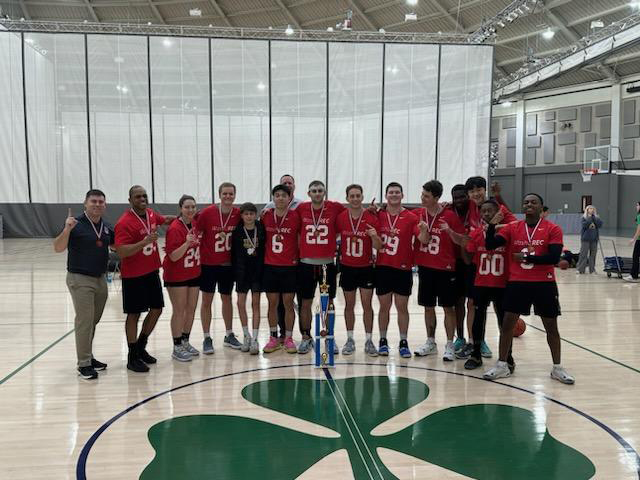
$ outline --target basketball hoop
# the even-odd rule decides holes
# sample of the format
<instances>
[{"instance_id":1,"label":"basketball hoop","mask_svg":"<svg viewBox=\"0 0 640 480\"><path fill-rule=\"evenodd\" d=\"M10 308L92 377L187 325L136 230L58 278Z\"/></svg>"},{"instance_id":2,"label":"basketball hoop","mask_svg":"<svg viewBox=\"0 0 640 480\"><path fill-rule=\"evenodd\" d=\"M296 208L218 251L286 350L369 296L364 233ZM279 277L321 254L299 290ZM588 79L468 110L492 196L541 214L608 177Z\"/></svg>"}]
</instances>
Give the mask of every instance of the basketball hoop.
<instances>
[{"instance_id":1,"label":"basketball hoop","mask_svg":"<svg viewBox=\"0 0 640 480\"><path fill-rule=\"evenodd\" d=\"M589 169L584 169L580 172L584 183L585 182L590 182L593 175L599 174L598 173L598 169L596 168L587 168Z\"/></svg>"}]
</instances>

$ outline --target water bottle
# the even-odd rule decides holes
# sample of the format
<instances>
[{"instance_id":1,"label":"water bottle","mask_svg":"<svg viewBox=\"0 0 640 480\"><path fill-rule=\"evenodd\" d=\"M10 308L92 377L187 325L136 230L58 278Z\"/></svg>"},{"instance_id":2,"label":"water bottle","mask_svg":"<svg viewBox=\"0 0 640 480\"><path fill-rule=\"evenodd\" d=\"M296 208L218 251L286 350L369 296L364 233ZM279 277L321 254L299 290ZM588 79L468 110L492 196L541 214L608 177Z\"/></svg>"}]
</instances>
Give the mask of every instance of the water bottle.
<instances>
[{"instance_id":1,"label":"water bottle","mask_svg":"<svg viewBox=\"0 0 640 480\"><path fill-rule=\"evenodd\" d=\"M113 279L113 272L108 271L106 277L107 283L112 283Z\"/></svg>"}]
</instances>

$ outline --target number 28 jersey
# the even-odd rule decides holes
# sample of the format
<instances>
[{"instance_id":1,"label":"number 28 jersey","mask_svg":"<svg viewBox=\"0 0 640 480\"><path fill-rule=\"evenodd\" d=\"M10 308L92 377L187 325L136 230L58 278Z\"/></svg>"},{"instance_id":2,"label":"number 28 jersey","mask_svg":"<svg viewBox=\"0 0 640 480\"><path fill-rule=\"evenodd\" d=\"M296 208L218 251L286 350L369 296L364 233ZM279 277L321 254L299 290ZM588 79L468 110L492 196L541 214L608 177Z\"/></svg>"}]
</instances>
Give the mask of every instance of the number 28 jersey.
<instances>
[{"instance_id":1,"label":"number 28 jersey","mask_svg":"<svg viewBox=\"0 0 640 480\"><path fill-rule=\"evenodd\" d=\"M378 211L378 229L383 245L382 249L378 252L376 260L376 265L381 266L386 266L402 270L411 270L413 263L413 243L414 231L419 221L417 216L405 209L397 215L391 215L385 210Z\"/></svg>"},{"instance_id":2,"label":"number 28 jersey","mask_svg":"<svg viewBox=\"0 0 640 480\"><path fill-rule=\"evenodd\" d=\"M508 268L509 264L506 249L504 246L494 250L487 250L486 246L486 235L485 226L472 230L470 238L466 245L466 250L470 253L474 254L473 263L476 267L474 286L482 287L501 288L505 288L508 278Z\"/></svg>"},{"instance_id":3,"label":"number 28 jersey","mask_svg":"<svg viewBox=\"0 0 640 480\"><path fill-rule=\"evenodd\" d=\"M458 215L449 209L444 209L438 213L433 217L428 215L425 208L420 208L412 211L418 218L426 223L431 225L430 240L426 245L423 245L418 238L420 232L417 226L415 230L415 241L414 248L416 265L442 271L454 271L455 268L457 248L448 232L442 230L443 223L447 223L451 230L457 233L462 234L466 232L463 224Z\"/></svg>"},{"instance_id":4,"label":"number 28 jersey","mask_svg":"<svg viewBox=\"0 0 640 480\"><path fill-rule=\"evenodd\" d=\"M170 259L169 255L185 243L188 230L186 226L179 217L171 223L166 233L165 252L166 254L163 260L163 278L165 282L183 282L198 277L201 273L199 245L195 245L187 249L181 258L174 262ZM192 224L192 230L196 232L195 221Z\"/></svg>"}]
</instances>

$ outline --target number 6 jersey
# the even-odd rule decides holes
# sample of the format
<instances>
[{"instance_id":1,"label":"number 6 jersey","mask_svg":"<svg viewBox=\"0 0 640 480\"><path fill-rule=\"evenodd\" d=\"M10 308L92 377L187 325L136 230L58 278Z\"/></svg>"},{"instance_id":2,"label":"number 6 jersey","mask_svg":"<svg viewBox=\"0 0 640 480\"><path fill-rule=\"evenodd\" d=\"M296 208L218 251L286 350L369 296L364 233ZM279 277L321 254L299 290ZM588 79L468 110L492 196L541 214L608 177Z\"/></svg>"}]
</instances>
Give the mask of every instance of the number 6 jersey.
<instances>
[{"instance_id":1,"label":"number 6 jersey","mask_svg":"<svg viewBox=\"0 0 640 480\"><path fill-rule=\"evenodd\" d=\"M188 232L188 226L184 224L179 217L171 223L166 233L165 252L166 254L163 260L163 278L165 282L183 282L198 277L201 273L199 245L195 245L187 249L183 256L175 262L170 259L169 255L185 243ZM193 233L196 231L195 222L191 225Z\"/></svg>"},{"instance_id":2,"label":"number 6 jersey","mask_svg":"<svg viewBox=\"0 0 640 480\"><path fill-rule=\"evenodd\" d=\"M484 225L471 231L471 236L466 246L467 252L474 254L472 262L476 267L474 286L482 287L501 288L505 288L508 278L509 263L505 247L500 247L494 250L487 250L485 245L486 241L486 225Z\"/></svg>"},{"instance_id":3,"label":"number 6 jersey","mask_svg":"<svg viewBox=\"0 0 640 480\"><path fill-rule=\"evenodd\" d=\"M274 266L294 266L298 264L299 255L298 252L298 238L301 223L297 210L293 210L289 209L283 217L278 217L275 213L275 209L269 209L264 212L261 220L265 228L266 234L264 264Z\"/></svg>"}]
</instances>

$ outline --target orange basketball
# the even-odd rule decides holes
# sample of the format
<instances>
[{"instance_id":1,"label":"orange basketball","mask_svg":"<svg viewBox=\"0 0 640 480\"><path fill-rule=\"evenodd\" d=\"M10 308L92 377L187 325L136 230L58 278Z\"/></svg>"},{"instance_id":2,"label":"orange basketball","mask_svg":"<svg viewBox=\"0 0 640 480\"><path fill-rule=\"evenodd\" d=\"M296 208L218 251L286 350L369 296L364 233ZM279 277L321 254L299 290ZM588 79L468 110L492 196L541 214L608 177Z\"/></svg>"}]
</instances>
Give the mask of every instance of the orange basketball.
<instances>
[{"instance_id":1,"label":"orange basketball","mask_svg":"<svg viewBox=\"0 0 640 480\"><path fill-rule=\"evenodd\" d=\"M566 260L563 259L559 261L558 266L560 269L565 270L569 267L569 262Z\"/></svg>"},{"instance_id":2,"label":"orange basketball","mask_svg":"<svg viewBox=\"0 0 640 480\"><path fill-rule=\"evenodd\" d=\"M522 335L525 332L526 328L526 324L522 318L518 318L518 319L514 327L513 334L514 337L518 337Z\"/></svg>"}]
</instances>

